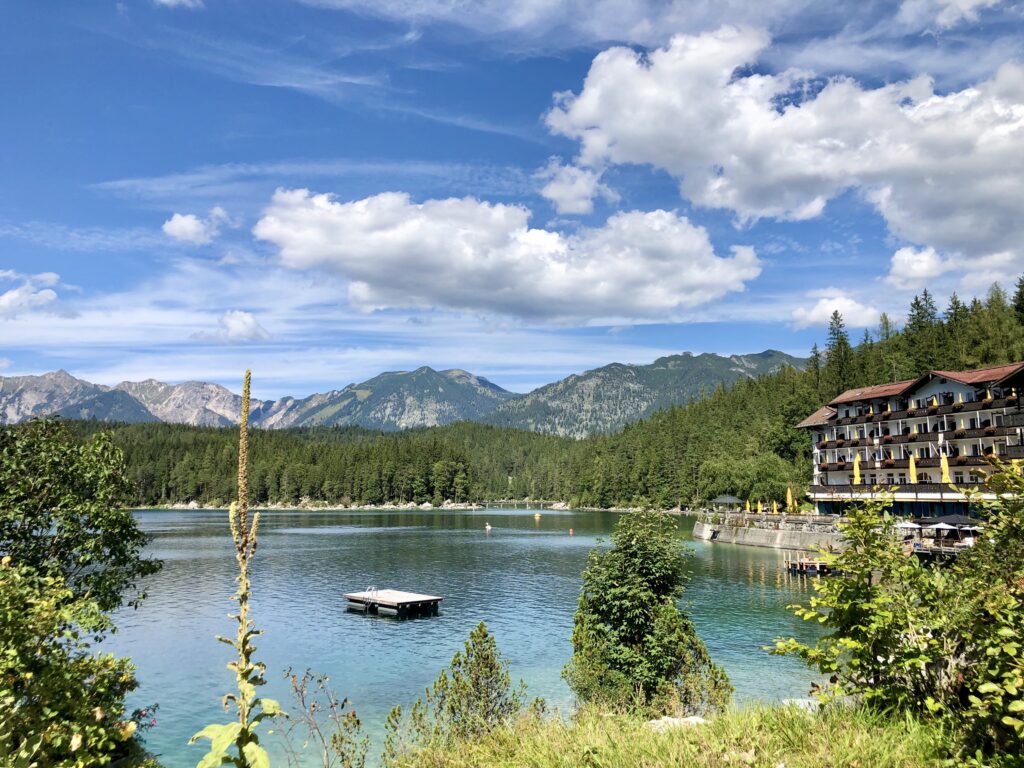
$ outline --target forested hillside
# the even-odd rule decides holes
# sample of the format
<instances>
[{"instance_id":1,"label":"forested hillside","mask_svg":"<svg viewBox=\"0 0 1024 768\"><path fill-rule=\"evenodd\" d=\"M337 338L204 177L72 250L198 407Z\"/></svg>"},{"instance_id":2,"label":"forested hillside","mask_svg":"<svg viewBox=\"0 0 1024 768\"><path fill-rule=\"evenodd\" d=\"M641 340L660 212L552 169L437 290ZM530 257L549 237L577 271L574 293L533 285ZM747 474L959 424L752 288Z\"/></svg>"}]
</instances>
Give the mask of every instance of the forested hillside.
<instances>
[{"instance_id":1,"label":"forested hillside","mask_svg":"<svg viewBox=\"0 0 1024 768\"><path fill-rule=\"evenodd\" d=\"M838 312L833 317L825 350L813 349L807 371L786 370L719 388L696 403L663 411L618 433L580 441L470 423L390 434L354 428L316 428L253 432L250 479L257 503L295 503L302 499L340 503L377 503L385 501L430 501L526 497L563 500L585 505L650 504L665 507L690 504L728 491L742 497L783 501L788 484L799 490L811 477L809 440L793 426L823 403L848 387L911 378L929 369L964 369L1024 359L1024 279L1012 299L999 287L993 287L985 298L963 303L955 295L941 312L927 290L913 300L904 329L899 330L883 315L877 334L867 334L853 347ZM208 429L162 424L109 425L80 421L76 428L84 432L109 428L125 451L141 504L179 502L224 503L234 495L235 433L229 429Z\"/></svg>"}]
</instances>

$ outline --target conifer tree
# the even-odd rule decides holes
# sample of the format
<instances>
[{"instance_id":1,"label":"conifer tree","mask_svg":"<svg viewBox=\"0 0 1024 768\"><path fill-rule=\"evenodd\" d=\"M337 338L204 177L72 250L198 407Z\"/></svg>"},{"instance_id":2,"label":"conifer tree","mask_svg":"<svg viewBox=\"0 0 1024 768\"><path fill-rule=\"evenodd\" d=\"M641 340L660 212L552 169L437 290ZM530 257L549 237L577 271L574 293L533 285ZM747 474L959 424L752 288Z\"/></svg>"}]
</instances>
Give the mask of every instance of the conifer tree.
<instances>
[{"instance_id":1,"label":"conifer tree","mask_svg":"<svg viewBox=\"0 0 1024 768\"><path fill-rule=\"evenodd\" d=\"M852 385L853 373L853 353L842 316L839 311L835 310L832 315L829 324L825 374L826 396L830 399L848 388Z\"/></svg>"}]
</instances>

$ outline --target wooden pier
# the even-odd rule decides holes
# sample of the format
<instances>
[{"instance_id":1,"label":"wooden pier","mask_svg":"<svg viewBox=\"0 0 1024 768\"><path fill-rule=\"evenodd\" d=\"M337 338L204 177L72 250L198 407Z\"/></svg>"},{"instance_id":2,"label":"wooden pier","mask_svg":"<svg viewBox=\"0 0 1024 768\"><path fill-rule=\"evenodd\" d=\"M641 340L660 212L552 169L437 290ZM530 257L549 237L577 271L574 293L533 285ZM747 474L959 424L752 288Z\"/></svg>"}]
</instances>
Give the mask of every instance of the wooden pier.
<instances>
[{"instance_id":1,"label":"wooden pier","mask_svg":"<svg viewBox=\"0 0 1024 768\"><path fill-rule=\"evenodd\" d=\"M379 589L371 587L364 591L345 594L349 609L371 613L403 617L432 615L437 614L442 597L389 589Z\"/></svg>"},{"instance_id":2,"label":"wooden pier","mask_svg":"<svg viewBox=\"0 0 1024 768\"><path fill-rule=\"evenodd\" d=\"M801 558L786 558L784 562L786 569L791 573L803 575L827 575L831 572L828 563L824 558L803 557Z\"/></svg>"}]
</instances>

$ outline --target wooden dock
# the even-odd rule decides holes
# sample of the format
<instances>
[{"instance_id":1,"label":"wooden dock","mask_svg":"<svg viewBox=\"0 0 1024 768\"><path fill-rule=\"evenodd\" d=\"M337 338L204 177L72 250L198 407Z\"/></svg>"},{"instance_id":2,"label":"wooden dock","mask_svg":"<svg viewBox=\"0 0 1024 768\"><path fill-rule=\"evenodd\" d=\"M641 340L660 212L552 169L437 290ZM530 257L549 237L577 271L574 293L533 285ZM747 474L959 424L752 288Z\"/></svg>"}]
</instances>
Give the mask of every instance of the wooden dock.
<instances>
[{"instance_id":1,"label":"wooden dock","mask_svg":"<svg viewBox=\"0 0 1024 768\"><path fill-rule=\"evenodd\" d=\"M827 575L831 572L828 563L824 558L803 557L801 558L788 558L784 561L786 569L791 573L803 575Z\"/></svg>"},{"instance_id":2,"label":"wooden dock","mask_svg":"<svg viewBox=\"0 0 1024 768\"><path fill-rule=\"evenodd\" d=\"M371 613L404 617L430 615L437 614L442 597L401 591L390 589L379 589L371 587L364 591L345 594L349 609Z\"/></svg>"}]
</instances>

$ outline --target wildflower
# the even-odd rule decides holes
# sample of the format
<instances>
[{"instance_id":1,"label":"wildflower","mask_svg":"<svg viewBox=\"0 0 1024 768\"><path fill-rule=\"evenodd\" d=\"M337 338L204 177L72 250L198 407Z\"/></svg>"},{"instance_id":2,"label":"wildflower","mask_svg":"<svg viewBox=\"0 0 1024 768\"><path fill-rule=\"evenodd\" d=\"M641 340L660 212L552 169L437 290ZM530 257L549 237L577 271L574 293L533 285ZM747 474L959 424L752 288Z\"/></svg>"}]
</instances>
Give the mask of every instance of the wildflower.
<instances>
[{"instance_id":1,"label":"wildflower","mask_svg":"<svg viewBox=\"0 0 1024 768\"><path fill-rule=\"evenodd\" d=\"M73 752L77 751L82 745L83 739L81 733L74 733L70 741L70 750Z\"/></svg>"},{"instance_id":2,"label":"wildflower","mask_svg":"<svg viewBox=\"0 0 1024 768\"><path fill-rule=\"evenodd\" d=\"M120 726L122 740L127 740L133 736L137 728L137 723L134 721L124 721Z\"/></svg>"},{"instance_id":3,"label":"wildflower","mask_svg":"<svg viewBox=\"0 0 1024 768\"><path fill-rule=\"evenodd\" d=\"M103 709L98 706L94 708L93 713L96 722L101 722L105 718L106 714Z\"/></svg>"}]
</instances>

